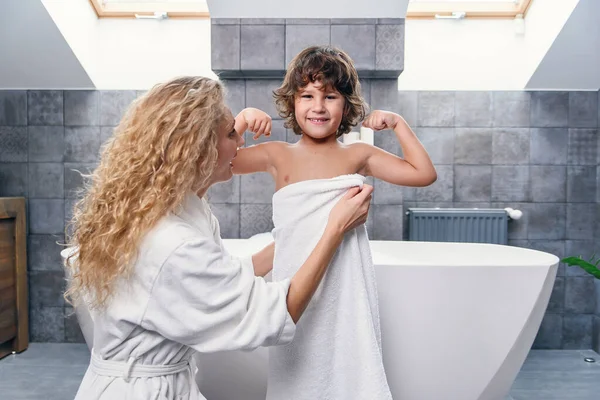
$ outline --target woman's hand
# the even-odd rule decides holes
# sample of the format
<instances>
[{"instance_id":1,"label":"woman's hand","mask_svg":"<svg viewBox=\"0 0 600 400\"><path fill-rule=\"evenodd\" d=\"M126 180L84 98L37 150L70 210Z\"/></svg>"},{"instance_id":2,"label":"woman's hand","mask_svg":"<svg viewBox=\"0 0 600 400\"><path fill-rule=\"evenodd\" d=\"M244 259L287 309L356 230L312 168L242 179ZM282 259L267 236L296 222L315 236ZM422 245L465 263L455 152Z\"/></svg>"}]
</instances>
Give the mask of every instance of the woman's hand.
<instances>
[{"instance_id":1,"label":"woman's hand","mask_svg":"<svg viewBox=\"0 0 600 400\"><path fill-rule=\"evenodd\" d=\"M254 133L253 139L255 140L259 138L263 134L268 137L271 134L272 120L270 116L264 112L258 109L254 108L246 108L240 113L246 124L247 128L250 132ZM241 134L243 132L238 132Z\"/></svg>"},{"instance_id":2,"label":"woman's hand","mask_svg":"<svg viewBox=\"0 0 600 400\"><path fill-rule=\"evenodd\" d=\"M299 320L321 281L336 251L343 240L344 233L366 222L373 188L371 185L364 184L362 190L358 187L353 187L339 200L330 213L325 231L308 258L292 278L286 299L289 312L295 324Z\"/></svg>"},{"instance_id":3,"label":"woman's hand","mask_svg":"<svg viewBox=\"0 0 600 400\"><path fill-rule=\"evenodd\" d=\"M362 189L355 187L349 189L342 199L339 200L330 213L328 223L329 227L343 234L366 222L373 190L373 186L364 183Z\"/></svg>"}]
</instances>

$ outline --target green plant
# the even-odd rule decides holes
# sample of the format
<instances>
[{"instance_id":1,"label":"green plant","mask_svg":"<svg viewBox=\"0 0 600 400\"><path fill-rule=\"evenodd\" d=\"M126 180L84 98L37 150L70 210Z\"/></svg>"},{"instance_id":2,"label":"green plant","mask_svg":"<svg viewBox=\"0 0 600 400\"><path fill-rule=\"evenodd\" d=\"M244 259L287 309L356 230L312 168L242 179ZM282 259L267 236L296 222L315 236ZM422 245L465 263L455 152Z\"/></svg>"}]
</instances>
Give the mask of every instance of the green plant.
<instances>
[{"instance_id":1,"label":"green plant","mask_svg":"<svg viewBox=\"0 0 600 400\"><path fill-rule=\"evenodd\" d=\"M593 276L597 279L600 279L600 269L598 266L600 263L600 258L594 261L595 253L589 261L584 260L581 256L576 257L574 256L564 258L560 261L570 266L577 266L581 268Z\"/></svg>"}]
</instances>

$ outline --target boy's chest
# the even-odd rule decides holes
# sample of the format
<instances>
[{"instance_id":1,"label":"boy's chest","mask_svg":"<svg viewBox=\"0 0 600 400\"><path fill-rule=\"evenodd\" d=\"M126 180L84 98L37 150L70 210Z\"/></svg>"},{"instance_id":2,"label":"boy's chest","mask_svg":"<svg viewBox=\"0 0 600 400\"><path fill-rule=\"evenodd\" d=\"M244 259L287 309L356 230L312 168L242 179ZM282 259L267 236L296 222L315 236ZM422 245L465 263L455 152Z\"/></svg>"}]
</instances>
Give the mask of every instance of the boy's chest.
<instances>
[{"instance_id":1,"label":"boy's chest","mask_svg":"<svg viewBox=\"0 0 600 400\"><path fill-rule=\"evenodd\" d=\"M290 184L308 180L319 179L326 179L348 174L362 173L363 166L360 159L346 149L337 149L326 151L291 151L287 154L281 156L277 170L276 183L277 190Z\"/></svg>"}]
</instances>

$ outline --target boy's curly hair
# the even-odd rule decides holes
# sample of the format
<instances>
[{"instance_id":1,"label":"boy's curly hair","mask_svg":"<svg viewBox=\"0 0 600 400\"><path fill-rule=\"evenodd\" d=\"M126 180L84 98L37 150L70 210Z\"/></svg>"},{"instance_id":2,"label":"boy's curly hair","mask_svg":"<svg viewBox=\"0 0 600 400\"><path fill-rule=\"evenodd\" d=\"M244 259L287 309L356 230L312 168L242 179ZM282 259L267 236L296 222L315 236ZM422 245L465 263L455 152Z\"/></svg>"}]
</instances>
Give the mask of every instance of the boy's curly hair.
<instances>
[{"instance_id":1,"label":"boy's curly hair","mask_svg":"<svg viewBox=\"0 0 600 400\"><path fill-rule=\"evenodd\" d=\"M299 91L310 83L320 82L324 88L333 89L339 92L345 99L344 115L336 133L336 138L347 133L365 117L368 109L362 96L358 74L350 57L342 50L328 46L311 46L296 55L289 65L283 84L273 92L277 108L280 116L285 119L285 128L291 128L298 135L303 135L295 115L295 98Z\"/></svg>"}]
</instances>

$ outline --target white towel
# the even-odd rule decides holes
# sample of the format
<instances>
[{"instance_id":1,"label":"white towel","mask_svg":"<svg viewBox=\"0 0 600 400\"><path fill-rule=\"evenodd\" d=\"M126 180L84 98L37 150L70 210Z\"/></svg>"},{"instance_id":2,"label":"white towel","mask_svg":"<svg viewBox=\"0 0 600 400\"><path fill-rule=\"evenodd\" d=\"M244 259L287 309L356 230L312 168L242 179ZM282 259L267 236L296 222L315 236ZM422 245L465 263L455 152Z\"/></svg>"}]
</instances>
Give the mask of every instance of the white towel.
<instances>
[{"instance_id":1,"label":"white towel","mask_svg":"<svg viewBox=\"0 0 600 400\"><path fill-rule=\"evenodd\" d=\"M383 367L376 282L366 229L363 225L346 234L310 304L298 323L294 340L291 344L269 348L269 379L267 400L380 400L392 398ZM289 185L277 191L273 197L273 213L275 248L273 279L278 280L291 277L307 259L324 231L330 211L350 187L363 185L365 178L357 174L327 179L308 180Z\"/></svg>"}]
</instances>

